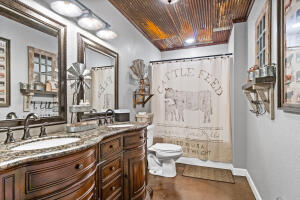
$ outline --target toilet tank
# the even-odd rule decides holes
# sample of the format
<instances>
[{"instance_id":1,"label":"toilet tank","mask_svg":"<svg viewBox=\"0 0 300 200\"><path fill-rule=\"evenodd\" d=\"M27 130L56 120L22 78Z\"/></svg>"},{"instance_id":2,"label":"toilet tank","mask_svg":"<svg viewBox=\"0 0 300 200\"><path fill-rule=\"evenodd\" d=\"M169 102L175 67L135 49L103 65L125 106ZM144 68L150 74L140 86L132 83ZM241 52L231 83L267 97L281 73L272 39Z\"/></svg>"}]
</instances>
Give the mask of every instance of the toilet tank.
<instances>
[{"instance_id":1,"label":"toilet tank","mask_svg":"<svg viewBox=\"0 0 300 200\"><path fill-rule=\"evenodd\" d=\"M147 148L148 148L153 145L153 141L155 126L153 125L149 125L147 128Z\"/></svg>"}]
</instances>

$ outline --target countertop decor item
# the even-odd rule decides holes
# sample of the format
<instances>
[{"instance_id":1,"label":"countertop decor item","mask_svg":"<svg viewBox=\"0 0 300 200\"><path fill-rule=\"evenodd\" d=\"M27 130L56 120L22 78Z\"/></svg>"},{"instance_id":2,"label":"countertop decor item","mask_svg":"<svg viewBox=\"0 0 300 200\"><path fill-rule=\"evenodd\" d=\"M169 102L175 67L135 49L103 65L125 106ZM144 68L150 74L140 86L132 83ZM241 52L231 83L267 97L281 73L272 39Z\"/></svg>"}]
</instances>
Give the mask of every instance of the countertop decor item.
<instances>
[{"instance_id":1,"label":"countertop decor item","mask_svg":"<svg viewBox=\"0 0 300 200\"><path fill-rule=\"evenodd\" d=\"M96 121L90 121L86 122L82 122L70 124L67 124L67 132L70 133L74 133L79 132L86 131L98 128L98 122Z\"/></svg>"},{"instance_id":2,"label":"countertop decor item","mask_svg":"<svg viewBox=\"0 0 300 200\"><path fill-rule=\"evenodd\" d=\"M140 113L136 114L136 120L137 122L146 123L150 125L152 124L153 120L153 118L154 114L152 113L145 113L147 112L143 113L139 112Z\"/></svg>"},{"instance_id":3,"label":"countertop decor item","mask_svg":"<svg viewBox=\"0 0 300 200\"><path fill-rule=\"evenodd\" d=\"M82 104L81 102L84 102L85 98L84 97L84 93L85 87L90 88L90 86L87 82L86 80L91 80L91 75L90 77L91 71L87 69L86 69L85 65L81 63L73 63L71 67L67 70L69 72L68 77L68 81L72 81L71 85L70 85L72 89L74 89L72 106L70 107L70 111L72 114L71 118L71 122L73 122L74 117L74 113L78 113L80 109L84 110L83 112L86 110L88 113L90 109L91 111L91 107L87 108L87 104ZM78 118L77 121L79 121Z\"/></svg>"}]
</instances>

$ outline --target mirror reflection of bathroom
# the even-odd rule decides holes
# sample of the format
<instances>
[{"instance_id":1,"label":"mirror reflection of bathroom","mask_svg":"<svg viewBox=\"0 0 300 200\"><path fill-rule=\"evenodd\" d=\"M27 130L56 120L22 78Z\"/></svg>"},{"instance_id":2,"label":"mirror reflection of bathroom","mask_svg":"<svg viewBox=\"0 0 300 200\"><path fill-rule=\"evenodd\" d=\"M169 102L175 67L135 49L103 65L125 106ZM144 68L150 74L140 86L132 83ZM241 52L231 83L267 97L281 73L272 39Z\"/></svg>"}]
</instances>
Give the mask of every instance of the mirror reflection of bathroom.
<instances>
[{"instance_id":1,"label":"mirror reflection of bathroom","mask_svg":"<svg viewBox=\"0 0 300 200\"><path fill-rule=\"evenodd\" d=\"M90 48L86 48L85 59L86 69L90 70L91 74L91 79L87 81L91 88L85 88L85 98L91 105L94 112L104 112L108 109L115 107L115 58L101 52L94 50Z\"/></svg>"},{"instance_id":2,"label":"mirror reflection of bathroom","mask_svg":"<svg viewBox=\"0 0 300 200\"><path fill-rule=\"evenodd\" d=\"M24 119L28 113L33 112L44 118L59 116L59 111L58 107L59 103L58 93L59 86L58 56L58 38L54 33L51 35L36 29L35 29L0 15L0 27L6 27L0 29L0 42L1 48L0 55L1 59L0 64L0 121L5 120Z\"/></svg>"}]
</instances>

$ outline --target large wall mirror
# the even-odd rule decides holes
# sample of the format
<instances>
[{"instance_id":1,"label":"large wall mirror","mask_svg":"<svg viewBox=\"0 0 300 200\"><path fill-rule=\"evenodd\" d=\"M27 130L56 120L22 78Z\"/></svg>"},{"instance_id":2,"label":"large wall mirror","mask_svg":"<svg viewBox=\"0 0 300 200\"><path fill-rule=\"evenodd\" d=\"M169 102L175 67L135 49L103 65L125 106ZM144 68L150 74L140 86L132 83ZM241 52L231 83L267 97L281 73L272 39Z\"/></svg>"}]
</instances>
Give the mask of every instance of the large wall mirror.
<instances>
[{"instance_id":1,"label":"large wall mirror","mask_svg":"<svg viewBox=\"0 0 300 200\"><path fill-rule=\"evenodd\" d=\"M91 70L91 80L88 80L91 88L85 88L84 95L91 105L92 105L93 111L99 113L104 112L108 109L118 109L118 54L115 52L95 42L80 34L78 34L78 62L85 64L86 69Z\"/></svg>"},{"instance_id":2,"label":"large wall mirror","mask_svg":"<svg viewBox=\"0 0 300 200\"><path fill-rule=\"evenodd\" d=\"M15 127L22 126L27 115L32 112L38 114L40 119L32 123L39 124L45 122L49 122L50 124L65 123L66 119L66 73L65 69L66 65L66 27L63 25L47 17L35 10L19 2L11 0L0 0L0 98L0 127Z\"/></svg>"},{"instance_id":3,"label":"large wall mirror","mask_svg":"<svg viewBox=\"0 0 300 200\"><path fill-rule=\"evenodd\" d=\"M278 58L278 107L282 107L283 111L290 112L300 114L300 2L297 0L278 0Z\"/></svg>"}]
</instances>

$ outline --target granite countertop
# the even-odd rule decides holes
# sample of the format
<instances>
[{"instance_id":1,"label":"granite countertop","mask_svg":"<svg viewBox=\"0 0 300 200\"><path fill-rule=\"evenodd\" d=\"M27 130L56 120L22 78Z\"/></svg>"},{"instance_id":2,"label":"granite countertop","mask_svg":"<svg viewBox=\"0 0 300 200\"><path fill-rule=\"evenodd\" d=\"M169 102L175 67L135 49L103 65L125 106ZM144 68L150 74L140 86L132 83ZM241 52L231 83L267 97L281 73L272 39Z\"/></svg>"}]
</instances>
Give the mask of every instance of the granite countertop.
<instances>
[{"instance_id":1,"label":"granite countertop","mask_svg":"<svg viewBox=\"0 0 300 200\"><path fill-rule=\"evenodd\" d=\"M101 126L96 129L75 133L60 132L49 134L45 138L33 137L32 139L24 141L18 140L15 143L7 145L3 144L0 144L0 171L16 166L33 161L38 161L58 157L83 150L95 145L100 142L103 138L119 134L126 131L132 131L141 129L147 127L147 125L143 123L131 122L127 122L124 124L135 124L131 127L121 128L110 128L106 126ZM36 150L25 151L21 151L11 150L12 148L17 146L35 141L48 139L51 138L61 138L63 137L78 137L81 139L79 141L65 145L49 148ZM123 124L121 123L115 123L118 124Z\"/></svg>"}]
</instances>

